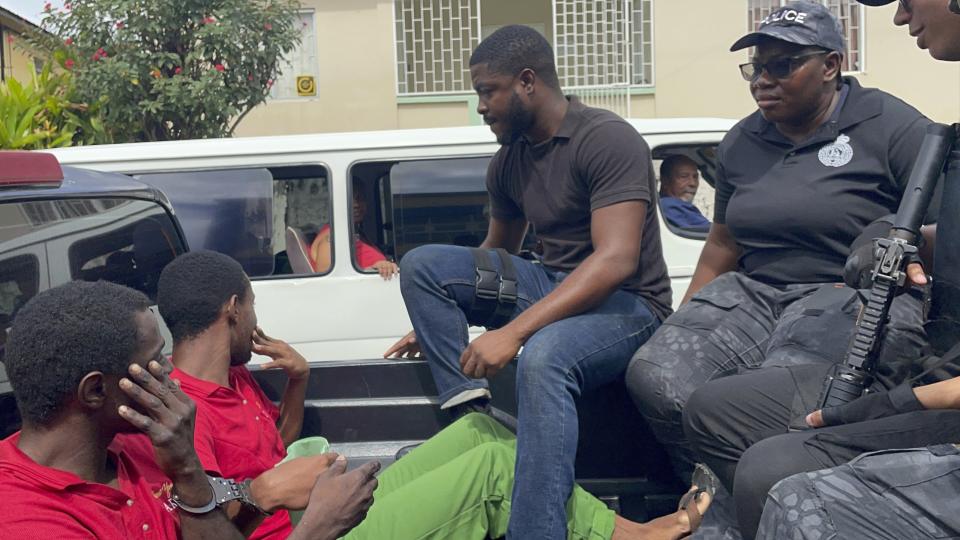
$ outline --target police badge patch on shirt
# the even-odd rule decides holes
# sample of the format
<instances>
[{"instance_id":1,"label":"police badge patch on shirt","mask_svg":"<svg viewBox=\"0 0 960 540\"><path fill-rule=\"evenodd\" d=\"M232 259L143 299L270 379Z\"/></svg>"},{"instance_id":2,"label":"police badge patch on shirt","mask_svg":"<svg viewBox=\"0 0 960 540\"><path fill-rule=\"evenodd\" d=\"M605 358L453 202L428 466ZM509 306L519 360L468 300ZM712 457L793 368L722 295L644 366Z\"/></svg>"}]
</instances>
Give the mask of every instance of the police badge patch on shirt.
<instances>
[{"instance_id":1,"label":"police badge patch on shirt","mask_svg":"<svg viewBox=\"0 0 960 540\"><path fill-rule=\"evenodd\" d=\"M853 148L848 144L850 139L847 135L840 134L835 141L821 148L818 153L818 158L823 165L830 167L840 167L846 165L852 160L853 154Z\"/></svg>"}]
</instances>

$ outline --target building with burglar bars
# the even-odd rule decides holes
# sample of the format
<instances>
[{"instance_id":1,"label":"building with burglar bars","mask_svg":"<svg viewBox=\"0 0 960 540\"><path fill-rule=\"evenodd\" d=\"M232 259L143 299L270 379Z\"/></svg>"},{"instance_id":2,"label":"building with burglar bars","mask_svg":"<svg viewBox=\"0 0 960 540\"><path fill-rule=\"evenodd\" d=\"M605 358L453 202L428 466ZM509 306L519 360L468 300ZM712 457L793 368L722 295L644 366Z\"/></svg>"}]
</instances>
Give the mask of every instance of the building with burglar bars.
<instances>
[{"instance_id":1,"label":"building with burglar bars","mask_svg":"<svg viewBox=\"0 0 960 540\"><path fill-rule=\"evenodd\" d=\"M607 108L627 117L742 117L756 108L736 67L747 59L747 52L729 53L729 45L786 0L523 0L302 0L303 40L273 88L272 98L248 116L237 131L241 136L330 131L371 130L470 125L482 123L475 111L477 100L470 83L468 58L480 40L501 26L515 23L528 25L543 33L554 47L561 84L568 92L580 95L587 103ZM881 88L904 99L935 120L950 121L960 116L960 65L934 62L925 52L903 42L912 38L890 24L896 4L879 9L865 9L853 0L822 0L841 20L847 41L846 72L857 77L863 85ZM939 85L916 85L915 80L939 80ZM902 77L904 65L911 65L911 77Z\"/></svg>"}]
</instances>

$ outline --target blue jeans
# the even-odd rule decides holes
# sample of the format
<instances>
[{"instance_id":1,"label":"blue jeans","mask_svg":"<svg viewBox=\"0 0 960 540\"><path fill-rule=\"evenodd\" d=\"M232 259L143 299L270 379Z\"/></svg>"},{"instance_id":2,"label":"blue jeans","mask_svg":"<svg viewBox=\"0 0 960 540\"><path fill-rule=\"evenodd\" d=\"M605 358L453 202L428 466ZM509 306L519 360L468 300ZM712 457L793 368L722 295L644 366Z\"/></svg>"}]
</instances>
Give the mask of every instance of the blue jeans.
<instances>
[{"instance_id":1,"label":"blue jeans","mask_svg":"<svg viewBox=\"0 0 960 540\"><path fill-rule=\"evenodd\" d=\"M660 322L640 296L619 289L593 310L550 324L533 335L525 344L518 357L517 381L518 421L516 470L508 537L519 539L564 539L567 534L565 504L574 486L574 466L578 437L577 413L574 400L583 392L621 378L632 355L655 331ZM428 245L411 250L401 261L401 290L420 345L428 361L443 404L447 405L461 394L489 387L485 379L472 379L461 373L459 359L468 342L467 326L482 323L468 318L475 293L475 269L473 256L468 247ZM518 278L518 301L514 317L550 293L568 275L513 256ZM500 258L491 250L491 259L499 268Z\"/></svg>"}]
</instances>

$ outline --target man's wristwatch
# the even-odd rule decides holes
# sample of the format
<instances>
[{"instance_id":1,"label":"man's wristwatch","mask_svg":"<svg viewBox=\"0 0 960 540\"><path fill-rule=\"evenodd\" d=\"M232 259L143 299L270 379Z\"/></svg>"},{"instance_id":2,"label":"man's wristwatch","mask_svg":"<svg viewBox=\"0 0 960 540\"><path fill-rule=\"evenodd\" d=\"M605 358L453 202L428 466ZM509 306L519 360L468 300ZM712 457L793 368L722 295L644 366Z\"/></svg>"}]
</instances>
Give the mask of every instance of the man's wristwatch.
<instances>
[{"instance_id":1,"label":"man's wristwatch","mask_svg":"<svg viewBox=\"0 0 960 540\"><path fill-rule=\"evenodd\" d=\"M181 510L193 514L205 514L226 503L237 500L244 504L253 508L264 515L271 515L255 503L250 492L251 478L238 483L235 480L207 475L206 477L212 492L211 500L203 506L196 507L185 504L175 492L171 497L171 502Z\"/></svg>"}]
</instances>

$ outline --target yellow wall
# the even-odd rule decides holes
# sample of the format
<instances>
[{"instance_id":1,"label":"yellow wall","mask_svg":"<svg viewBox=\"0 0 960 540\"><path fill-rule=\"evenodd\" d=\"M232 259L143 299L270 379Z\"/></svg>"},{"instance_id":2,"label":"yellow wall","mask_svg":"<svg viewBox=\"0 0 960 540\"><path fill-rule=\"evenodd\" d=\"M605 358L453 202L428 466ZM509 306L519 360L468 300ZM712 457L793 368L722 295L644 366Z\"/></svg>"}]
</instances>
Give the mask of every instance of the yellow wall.
<instances>
[{"instance_id":1,"label":"yellow wall","mask_svg":"<svg viewBox=\"0 0 960 540\"><path fill-rule=\"evenodd\" d=\"M314 9L319 63L318 89L316 98L304 99L274 100L253 110L237 129L237 135L264 135L318 132L390 129L397 127L399 113L397 108L393 35L393 3L388 0L302 0L302 7Z\"/></svg>"},{"instance_id":2,"label":"yellow wall","mask_svg":"<svg viewBox=\"0 0 960 540\"><path fill-rule=\"evenodd\" d=\"M729 53L729 46L747 31L746 0L716 2L704 0L661 0L654 3L654 57L655 93L645 98L653 101L652 117L703 116L741 117L753 110L752 103L746 84L739 75L736 65L744 61L744 53ZM649 111L638 111L634 108L633 117L647 116Z\"/></svg>"},{"instance_id":3,"label":"yellow wall","mask_svg":"<svg viewBox=\"0 0 960 540\"><path fill-rule=\"evenodd\" d=\"M413 128L450 127L470 125L469 112L469 107L466 103L462 102L438 103L406 103L398 106L397 121L397 127L402 129Z\"/></svg>"},{"instance_id":4,"label":"yellow wall","mask_svg":"<svg viewBox=\"0 0 960 540\"><path fill-rule=\"evenodd\" d=\"M3 27L3 64L5 68L4 73L5 77L13 77L19 81L24 82L30 81L35 71L33 59L22 47L25 43L21 35L7 27ZM12 44L7 40L11 35L14 39Z\"/></svg>"},{"instance_id":5,"label":"yellow wall","mask_svg":"<svg viewBox=\"0 0 960 540\"><path fill-rule=\"evenodd\" d=\"M481 0L481 27L498 26L505 26L511 24L543 25L544 34L551 43L553 38L552 17L552 0Z\"/></svg>"},{"instance_id":6,"label":"yellow wall","mask_svg":"<svg viewBox=\"0 0 960 540\"><path fill-rule=\"evenodd\" d=\"M895 3L883 8L867 9L865 73L856 76L866 86L881 88L903 99L936 121L951 123L960 120L960 63L951 63L933 60L928 53L917 48L915 38L910 37L905 27L893 27L892 21L896 8Z\"/></svg>"},{"instance_id":7,"label":"yellow wall","mask_svg":"<svg viewBox=\"0 0 960 540\"><path fill-rule=\"evenodd\" d=\"M304 7L315 8L320 64L316 99L273 101L254 110L239 127L238 135L250 135L468 125L476 120L466 95L458 101L427 102L423 99L398 99L396 95L393 32L393 2L389 0L304 0ZM745 52L729 53L729 46L747 30L746 0L654 0L654 56L655 87L651 93L631 97L633 117L710 116L740 118L755 110L747 85L740 77L736 66L746 60ZM865 72L856 74L863 85L881 88L904 99L937 121L950 122L960 119L960 65L934 61L925 51L919 51L905 29L892 26L895 5L865 10ZM481 26L543 21L547 34L552 33L550 0L482 0Z\"/></svg>"}]
</instances>

